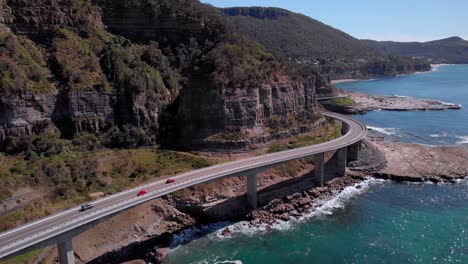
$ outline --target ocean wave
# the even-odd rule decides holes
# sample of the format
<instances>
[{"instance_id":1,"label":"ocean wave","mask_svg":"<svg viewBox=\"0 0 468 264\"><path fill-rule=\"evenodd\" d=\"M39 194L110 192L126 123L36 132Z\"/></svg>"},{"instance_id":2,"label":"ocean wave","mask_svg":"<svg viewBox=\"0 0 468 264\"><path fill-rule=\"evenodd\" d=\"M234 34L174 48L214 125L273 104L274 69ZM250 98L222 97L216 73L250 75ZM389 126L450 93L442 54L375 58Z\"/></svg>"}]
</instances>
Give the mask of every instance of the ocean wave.
<instances>
[{"instance_id":1,"label":"ocean wave","mask_svg":"<svg viewBox=\"0 0 468 264\"><path fill-rule=\"evenodd\" d=\"M233 225L233 222L229 222L225 221L226 222L221 222L193 227L183 230L179 233L173 235L172 242L170 247L173 249L177 249L181 245L189 243L194 240L214 233L219 230L222 230L227 227Z\"/></svg>"},{"instance_id":2,"label":"ocean wave","mask_svg":"<svg viewBox=\"0 0 468 264\"><path fill-rule=\"evenodd\" d=\"M211 264L209 263L218 264L242 264L244 263L240 260L229 260L219 261L216 259L211 261L206 259L199 261L193 263L196 264Z\"/></svg>"},{"instance_id":3,"label":"ocean wave","mask_svg":"<svg viewBox=\"0 0 468 264\"><path fill-rule=\"evenodd\" d=\"M321 200L314 202L313 206L309 213L303 214L302 216L288 220L289 221L277 220L272 224L264 224L256 226L251 225L249 222L240 222L227 227L232 234L238 233L251 236L275 230L279 230L279 231L291 229L295 224L303 222L315 217L330 215L337 209L344 208L349 200L365 192L373 185L385 182L385 180L371 178L355 185L346 187L345 189L328 199ZM217 239L225 239L221 230L217 232Z\"/></svg>"},{"instance_id":4,"label":"ocean wave","mask_svg":"<svg viewBox=\"0 0 468 264\"><path fill-rule=\"evenodd\" d=\"M177 250L180 246L191 242L199 238L205 237L215 241L220 241L234 237L240 234L250 236L254 236L262 233L266 233L275 230L281 231L291 229L295 224L300 223L315 217L330 215L337 209L344 208L349 200L365 192L373 185L385 182L385 180L371 178L362 182L346 188L332 197L328 199L321 200L314 202L313 206L309 213L303 215L297 218L293 218L288 221L277 220L271 224L252 225L249 221L233 222L222 222L195 227L184 230L178 234L174 234L171 246L171 250ZM243 263L236 260L237 261L217 262L218 263ZM230 235L223 235L225 229L229 230Z\"/></svg>"},{"instance_id":5,"label":"ocean wave","mask_svg":"<svg viewBox=\"0 0 468 264\"><path fill-rule=\"evenodd\" d=\"M437 138L446 137L448 134L448 132L444 132L446 131L436 134L430 134L429 137L433 138Z\"/></svg>"},{"instance_id":6,"label":"ocean wave","mask_svg":"<svg viewBox=\"0 0 468 264\"><path fill-rule=\"evenodd\" d=\"M439 70L440 68L444 66L449 66L454 64L431 64L432 70L431 68L431 72L435 72Z\"/></svg>"},{"instance_id":7,"label":"ocean wave","mask_svg":"<svg viewBox=\"0 0 468 264\"><path fill-rule=\"evenodd\" d=\"M457 145L468 144L468 136L457 136L458 140L459 138L460 140L456 142Z\"/></svg>"},{"instance_id":8,"label":"ocean wave","mask_svg":"<svg viewBox=\"0 0 468 264\"><path fill-rule=\"evenodd\" d=\"M440 104L448 106L454 106L462 108L463 106L460 104L450 103L442 101L438 101Z\"/></svg>"},{"instance_id":9,"label":"ocean wave","mask_svg":"<svg viewBox=\"0 0 468 264\"><path fill-rule=\"evenodd\" d=\"M395 128L384 128L371 126L367 126L368 129L374 131L384 134L389 135L395 135L397 129Z\"/></svg>"}]
</instances>

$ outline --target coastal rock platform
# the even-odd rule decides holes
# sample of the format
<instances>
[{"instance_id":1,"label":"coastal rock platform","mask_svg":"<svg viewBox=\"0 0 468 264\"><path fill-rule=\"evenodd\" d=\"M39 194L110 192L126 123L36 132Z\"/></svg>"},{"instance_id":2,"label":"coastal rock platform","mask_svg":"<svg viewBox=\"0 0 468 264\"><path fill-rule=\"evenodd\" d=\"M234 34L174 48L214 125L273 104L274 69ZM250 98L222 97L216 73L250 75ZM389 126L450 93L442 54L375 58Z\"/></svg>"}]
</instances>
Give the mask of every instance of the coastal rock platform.
<instances>
[{"instance_id":1,"label":"coastal rock platform","mask_svg":"<svg viewBox=\"0 0 468 264\"><path fill-rule=\"evenodd\" d=\"M439 182L454 182L458 179L468 177L468 145L452 146L441 146L435 147L416 144L398 143L387 143L381 140L374 139L373 142L384 154L387 160L387 166L382 170L373 174L374 177L399 181L422 182L426 181Z\"/></svg>"},{"instance_id":2,"label":"coastal rock platform","mask_svg":"<svg viewBox=\"0 0 468 264\"><path fill-rule=\"evenodd\" d=\"M362 93L346 91L340 91L339 95L348 97L354 101L355 104L339 107L341 109L332 109L343 113L352 114L361 114L376 110L399 111L431 111L454 110L458 110L462 108L462 106L458 104L427 99L419 99L411 97L407 97L394 95L371 95Z\"/></svg>"}]
</instances>

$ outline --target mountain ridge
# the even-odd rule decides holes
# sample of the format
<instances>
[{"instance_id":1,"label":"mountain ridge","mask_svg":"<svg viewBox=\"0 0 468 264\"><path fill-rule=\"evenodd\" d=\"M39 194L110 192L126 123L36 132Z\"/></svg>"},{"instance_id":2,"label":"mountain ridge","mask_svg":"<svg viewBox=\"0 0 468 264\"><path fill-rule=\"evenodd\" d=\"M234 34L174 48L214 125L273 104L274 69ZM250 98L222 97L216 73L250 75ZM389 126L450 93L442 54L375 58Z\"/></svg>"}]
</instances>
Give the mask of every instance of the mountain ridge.
<instances>
[{"instance_id":1,"label":"mountain ridge","mask_svg":"<svg viewBox=\"0 0 468 264\"><path fill-rule=\"evenodd\" d=\"M232 28L258 41L279 56L304 68L310 68L320 72L331 79L354 78L364 78L390 76L418 71L425 71L430 69L430 65L426 61L396 56L390 56L343 32L310 17L283 9L260 7L233 7L219 9L227 15Z\"/></svg>"},{"instance_id":2,"label":"mountain ridge","mask_svg":"<svg viewBox=\"0 0 468 264\"><path fill-rule=\"evenodd\" d=\"M468 63L468 41L458 36L455 36L442 39L423 42L419 42L415 41L411 42L385 41L363 40L368 46L386 53L403 56L418 57L426 59L432 63L444 63L463 64Z\"/></svg>"}]
</instances>

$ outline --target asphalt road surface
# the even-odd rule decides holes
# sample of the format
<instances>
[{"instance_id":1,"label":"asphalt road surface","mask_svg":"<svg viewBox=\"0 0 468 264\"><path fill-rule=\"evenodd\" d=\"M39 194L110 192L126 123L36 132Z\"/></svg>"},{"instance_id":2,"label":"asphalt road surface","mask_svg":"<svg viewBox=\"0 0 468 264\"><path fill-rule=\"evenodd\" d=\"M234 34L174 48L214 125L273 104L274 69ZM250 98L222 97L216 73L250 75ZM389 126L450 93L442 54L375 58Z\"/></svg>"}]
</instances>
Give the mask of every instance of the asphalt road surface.
<instances>
[{"instance_id":1,"label":"asphalt road surface","mask_svg":"<svg viewBox=\"0 0 468 264\"><path fill-rule=\"evenodd\" d=\"M82 212L79 207L73 208L50 216L0 234L0 259L1 259L41 242L47 240L89 223L146 202L175 191L213 180L236 175L256 169L286 162L324 152L336 150L354 144L367 136L367 128L363 124L348 117L329 112L323 112L324 115L349 124L349 130L346 135L331 141L315 145L258 156L196 170L169 177L176 181L166 185L166 178L128 190L91 202L94 207L89 210ZM137 196L138 192L143 189L149 192L145 195Z\"/></svg>"}]
</instances>

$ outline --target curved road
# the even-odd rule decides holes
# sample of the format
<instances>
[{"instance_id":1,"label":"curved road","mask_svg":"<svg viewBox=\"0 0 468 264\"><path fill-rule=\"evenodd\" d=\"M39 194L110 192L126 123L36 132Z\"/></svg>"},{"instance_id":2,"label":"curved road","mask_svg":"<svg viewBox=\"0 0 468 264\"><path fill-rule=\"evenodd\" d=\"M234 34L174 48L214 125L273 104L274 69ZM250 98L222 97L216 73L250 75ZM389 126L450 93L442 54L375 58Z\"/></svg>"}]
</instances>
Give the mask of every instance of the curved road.
<instances>
[{"instance_id":1,"label":"curved road","mask_svg":"<svg viewBox=\"0 0 468 264\"><path fill-rule=\"evenodd\" d=\"M329 112L322 112L326 116L344 122L349 126L348 132L340 138L320 144L239 160L188 172L170 177L176 180L171 184L166 184L166 178L103 198L92 202L94 208L85 212L80 212L78 207L61 212L0 234L0 259L1 259L46 240L53 238L84 225L109 216L175 191L213 180L236 175L241 175L250 171L325 152L339 149L356 143L366 137L367 129L365 125L348 117ZM140 189L148 190L148 194L141 196L135 196Z\"/></svg>"}]
</instances>

